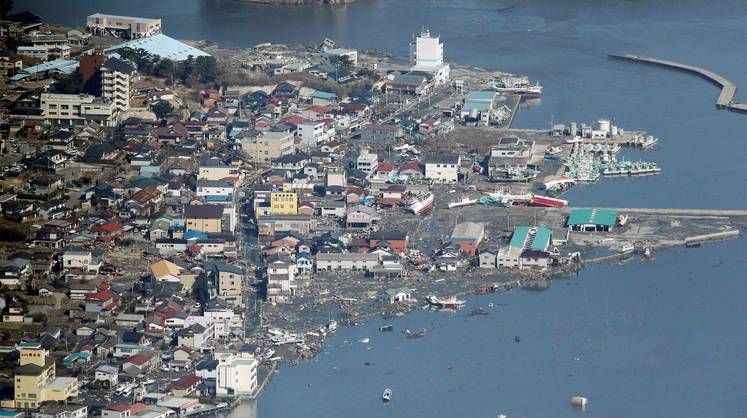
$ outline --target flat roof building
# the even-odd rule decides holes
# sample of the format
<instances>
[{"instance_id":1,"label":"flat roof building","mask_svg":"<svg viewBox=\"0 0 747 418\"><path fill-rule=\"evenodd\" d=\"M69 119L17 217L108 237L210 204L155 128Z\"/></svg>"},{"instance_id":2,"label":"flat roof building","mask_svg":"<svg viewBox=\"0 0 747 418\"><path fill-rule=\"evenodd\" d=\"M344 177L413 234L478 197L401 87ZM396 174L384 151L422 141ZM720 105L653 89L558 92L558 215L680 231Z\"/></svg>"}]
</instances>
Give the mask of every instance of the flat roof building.
<instances>
[{"instance_id":1,"label":"flat roof building","mask_svg":"<svg viewBox=\"0 0 747 418\"><path fill-rule=\"evenodd\" d=\"M118 35L123 34L132 39L148 37L161 33L161 19L156 19L124 16L96 13L87 17L86 22L88 31L98 35L113 33Z\"/></svg>"}]
</instances>

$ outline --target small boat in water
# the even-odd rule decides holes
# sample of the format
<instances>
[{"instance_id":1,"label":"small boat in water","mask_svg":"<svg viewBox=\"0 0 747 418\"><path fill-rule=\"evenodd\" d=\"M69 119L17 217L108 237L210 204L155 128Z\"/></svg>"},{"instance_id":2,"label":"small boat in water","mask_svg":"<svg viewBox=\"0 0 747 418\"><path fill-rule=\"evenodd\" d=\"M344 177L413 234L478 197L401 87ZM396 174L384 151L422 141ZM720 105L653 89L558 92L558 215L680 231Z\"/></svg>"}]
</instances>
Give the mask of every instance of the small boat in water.
<instances>
[{"instance_id":1,"label":"small boat in water","mask_svg":"<svg viewBox=\"0 0 747 418\"><path fill-rule=\"evenodd\" d=\"M392 397L392 392L391 388L386 388L383 393L382 395L382 399L384 402L388 402L391 401Z\"/></svg>"},{"instance_id":2,"label":"small boat in water","mask_svg":"<svg viewBox=\"0 0 747 418\"><path fill-rule=\"evenodd\" d=\"M426 299L430 304L438 307L447 308L460 308L465 305L465 301L457 299L456 297L440 298L434 295L429 295Z\"/></svg>"}]
</instances>

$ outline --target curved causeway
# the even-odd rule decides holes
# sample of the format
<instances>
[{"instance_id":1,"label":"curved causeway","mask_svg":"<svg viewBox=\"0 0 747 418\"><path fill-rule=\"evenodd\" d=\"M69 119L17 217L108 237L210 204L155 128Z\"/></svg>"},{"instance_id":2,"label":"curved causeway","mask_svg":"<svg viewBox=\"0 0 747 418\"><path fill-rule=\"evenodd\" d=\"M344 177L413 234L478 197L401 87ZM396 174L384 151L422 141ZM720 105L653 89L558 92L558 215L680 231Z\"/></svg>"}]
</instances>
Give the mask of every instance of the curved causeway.
<instances>
[{"instance_id":1,"label":"curved causeway","mask_svg":"<svg viewBox=\"0 0 747 418\"><path fill-rule=\"evenodd\" d=\"M721 87L721 91L716 102L717 109L726 109L739 112L747 112L747 104L735 102L734 98L737 88L734 83L720 75L708 70L698 67L650 57L646 57L635 55L624 55L608 54L608 58L627 60L637 62L653 64L693 73L705 78Z\"/></svg>"}]
</instances>

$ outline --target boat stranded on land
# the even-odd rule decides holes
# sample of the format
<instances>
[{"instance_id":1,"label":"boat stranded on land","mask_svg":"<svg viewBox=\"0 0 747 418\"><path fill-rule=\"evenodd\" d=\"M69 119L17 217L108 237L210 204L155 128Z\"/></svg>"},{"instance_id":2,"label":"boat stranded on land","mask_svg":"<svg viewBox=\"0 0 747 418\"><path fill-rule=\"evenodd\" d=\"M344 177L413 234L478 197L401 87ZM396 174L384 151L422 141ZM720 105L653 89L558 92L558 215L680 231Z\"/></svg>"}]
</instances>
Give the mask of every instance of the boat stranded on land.
<instances>
[{"instance_id":1,"label":"boat stranded on land","mask_svg":"<svg viewBox=\"0 0 747 418\"><path fill-rule=\"evenodd\" d=\"M431 193L425 193L414 196L410 203L407 209L416 215L423 216L427 214L432 210L435 199L435 196Z\"/></svg>"}]
</instances>

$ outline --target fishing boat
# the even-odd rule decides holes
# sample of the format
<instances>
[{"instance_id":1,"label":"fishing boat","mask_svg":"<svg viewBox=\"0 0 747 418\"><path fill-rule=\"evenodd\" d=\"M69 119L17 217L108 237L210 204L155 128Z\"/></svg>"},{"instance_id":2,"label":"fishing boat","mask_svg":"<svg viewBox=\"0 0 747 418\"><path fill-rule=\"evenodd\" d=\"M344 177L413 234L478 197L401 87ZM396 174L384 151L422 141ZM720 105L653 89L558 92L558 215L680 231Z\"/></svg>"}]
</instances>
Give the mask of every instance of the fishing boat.
<instances>
[{"instance_id":1,"label":"fishing boat","mask_svg":"<svg viewBox=\"0 0 747 418\"><path fill-rule=\"evenodd\" d=\"M528 193L523 194L511 193L501 189L499 189L494 192L490 192L486 193L486 197L493 201L497 202L505 206L509 206L514 205L519 206L526 205L530 203L532 199L532 194Z\"/></svg>"},{"instance_id":2,"label":"fishing boat","mask_svg":"<svg viewBox=\"0 0 747 418\"><path fill-rule=\"evenodd\" d=\"M383 393L382 395L382 399L384 402L388 402L391 401L393 393L392 392L391 388L386 388Z\"/></svg>"},{"instance_id":3,"label":"fishing boat","mask_svg":"<svg viewBox=\"0 0 747 418\"><path fill-rule=\"evenodd\" d=\"M426 193L415 196L408 207L408 210L416 215L421 216L425 215L431 211L435 200L435 196L431 193Z\"/></svg>"},{"instance_id":4,"label":"fishing boat","mask_svg":"<svg viewBox=\"0 0 747 418\"><path fill-rule=\"evenodd\" d=\"M477 203L479 199L471 199L465 196L462 200L454 202L449 203L448 207L451 209L460 207L469 206Z\"/></svg>"},{"instance_id":5,"label":"fishing boat","mask_svg":"<svg viewBox=\"0 0 747 418\"><path fill-rule=\"evenodd\" d=\"M543 187L546 191L551 192L549 191L556 192L563 191L568 189L574 185L576 181L574 179L562 176L552 177L544 181L543 182Z\"/></svg>"},{"instance_id":6,"label":"fishing boat","mask_svg":"<svg viewBox=\"0 0 747 418\"><path fill-rule=\"evenodd\" d=\"M537 81L535 85L531 85L527 77L512 77L502 77L500 82L495 82L489 83L490 88L500 93L506 93L521 94L529 96L539 96L542 92L542 88Z\"/></svg>"},{"instance_id":7,"label":"fishing boat","mask_svg":"<svg viewBox=\"0 0 747 418\"><path fill-rule=\"evenodd\" d=\"M466 302L463 300L458 299L454 296L446 298L440 298L434 295L429 295L426 300L431 304L438 307L455 309L453 308L460 308L464 306Z\"/></svg>"}]
</instances>

